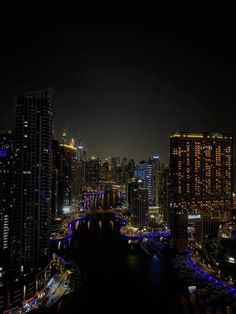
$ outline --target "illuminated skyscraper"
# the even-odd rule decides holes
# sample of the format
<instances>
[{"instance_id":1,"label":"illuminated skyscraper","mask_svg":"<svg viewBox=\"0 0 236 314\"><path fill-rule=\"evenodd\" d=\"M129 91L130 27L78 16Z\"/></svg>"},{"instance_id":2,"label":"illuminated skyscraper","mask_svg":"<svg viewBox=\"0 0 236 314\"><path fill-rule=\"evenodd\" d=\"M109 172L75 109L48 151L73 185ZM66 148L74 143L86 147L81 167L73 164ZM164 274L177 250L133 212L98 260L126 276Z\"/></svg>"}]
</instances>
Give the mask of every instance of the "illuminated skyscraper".
<instances>
[{"instance_id":1,"label":"illuminated skyscraper","mask_svg":"<svg viewBox=\"0 0 236 314\"><path fill-rule=\"evenodd\" d=\"M183 133L175 132L170 135L170 178L171 190L170 209L173 215L172 226L172 234L175 239L179 239L186 240L186 231L184 219L187 219L186 213L200 213L205 222L225 222L230 220L230 209L232 206L233 178L232 163L232 138L229 134L209 133ZM207 232L207 224L205 224L205 231Z\"/></svg>"},{"instance_id":2,"label":"illuminated skyscraper","mask_svg":"<svg viewBox=\"0 0 236 314\"><path fill-rule=\"evenodd\" d=\"M79 198L80 198L82 194L83 188L85 185L85 169L87 157L87 153L85 148L82 144L80 138L78 138L77 141L77 158L76 167L73 169L76 169L76 174L78 178L78 183L77 181L78 187L77 185L78 190L78 194Z\"/></svg>"},{"instance_id":3,"label":"illuminated skyscraper","mask_svg":"<svg viewBox=\"0 0 236 314\"><path fill-rule=\"evenodd\" d=\"M160 163L159 156L153 156L153 158L149 158L147 162L143 160L138 164L136 165L135 172L135 177L139 178L140 179L144 182L144 184L148 191L148 197L150 206L151 205L159 205L160 191Z\"/></svg>"},{"instance_id":4,"label":"illuminated skyscraper","mask_svg":"<svg viewBox=\"0 0 236 314\"><path fill-rule=\"evenodd\" d=\"M118 182L117 173L117 166L118 168L117 158L113 157L111 159L111 179L116 182Z\"/></svg>"},{"instance_id":5,"label":"illuminated skyscraper","mask_svg":"<svg viewBox=\"0 0 236 314\"><path fill-rule=\"evenodd\" d=\"M57 140L53 140L52 145L53 149L52 168L52 188L51 207L51 218L54 219L59 216L59 197L58 192L59 174L60 154L59 145L59 141Z\"/></svg>"},{"instance_id":6,"label":"illuminated skyscraper","mask_svg":"<svg viewBox=\"0 0 236 314\"><path fill-rule=\"evenodd\" d=\"M146 174L147 162L144 160L143 160L139 162L140 163L136 165L135 170L135 177L141 179L144 183L145 185L146 179Z\"/></svg>"},{"instance_id":7,"label":"illuminated skyscraper","mask_svg":"<svg viewBox=\"0 0 236 314\"><path fill-rule=\"evenodd\" d=\"M160 181L158 186L158 190L157 197L159 207L160 205L160 210L163 215L164 221L170 223L169 201L170 194L169 169L169 165L163 164L161 164L160 177Z\"/></svg>"},{"instance_id":8,"label":"illuminated skyscraper","mask_svg":"<svg viewBox=\"0 0 236 314\"><path fill-rule=\"evenodd\" d=\"M87 185L96 187L99 183L100 175L100 167L101 169L100 159L98 158L93 157L86 161L85 172L85 178L86 178L85 182Z\"/></svg>"},{"instance_id":9,"label":"illuminated skyscraper","mask_svg":"<svg viewBox=\"0 0 236 314\"><path fill-rule=\"evenodd\" d=\"M58 173L59 171L58 180L58 205L59 213L62 214L63 210L67 210L73 206L77 202L78 203L79 192L75 190L77 186L74 181L77 179L78 182L77 168L78 170L77 164L78 162L76 158L76 154L77 150L75 146L73 140L62 143L59 144L59 156ZM75 201L76 197L77 193L77 201Z\"/></svg>"},{"instance_id":10,"label":"illuminated skyscraper","mask_svg":"<svg viewBox=\"0 0 236 314\"><path fill-rule=\"evenodd\" d=\"M128 186L128 206L130 213L131 220L131 224L133 227L141 229L146 227L148 224L148 192L147 188L144 187L143 182L142 180L135 178L134 178L129 181Z\"/></svg>"},{"instance_id":11,"label":"illuminated skyscraper","mask_svg":"<svg viewBox=\"0 0 236 314\"><path fill-rule=\"evenodd\" d=\"M13 152L12 133L8 130L2 129L0 132L0 280L4 275L6 271L9 264L9 242L10 214L12 203L12 168Z\"/></svg>"},{"instance_id":12,"label":"illuminated skyscraper","mask_svg":"<svg viewBox=\"0 0 236 314\"><path fill-rule=\"evenodd\" d=\"M122 172L122 183L128 184L128 181L134 177L135 167L135 163L133 159L129 159L126 157L124 157L122 161L122 166L121 164Z\"/></svg>"},{"instance_id":13,"label":"illuminated skyscraper","mask_svg":"<svg viewBox=\"0 0 236 314\"><path fill-rule=\"evenodd\" d=\"M149 159L146 165L146 174L145 181L144 183L148 191L148 196L149 204L152 204L153 188L153 162L149 157Z\"/></svg>"},{"instance_id":14,"label":"illuminated skyscraper","mask_svg":"<svg viewBox=\"0 0 236 314\"><path fill-rule=\"evenodd\" d=\"M27 273L34 269L44 266L48 261L50 256L49 247L50 225L51 192L52 170L52 113L51 96L49 90L45 90L25 94L16 98L16 107L14 141L14 151L15 151L13 180L14 186L14 198L12 214L11 247L11 256L15 268L22 273Z\"/></svg>"},{"instance_id":15,"label":"illuminated skyscraper","mask_svg":"<svg viewBox=\"0 0 236 314\"><path fill-rule=\"evenodd\" d=\"M78 138L77 141L77 160L82 161L80 160L85 161L86 161L86 150L84 146L82 144L80 138Z\"/></svg>"},{"instance_id":16,"label":"illuminated skyscraper","mask_svg":"<svg viewBox=\"0 0 236 314\"><path fill-rule=\"evenodd\" d=\"M151 160L152 167L151 178L151 200L153 205L160 206L160 200L161 182L161 165L159 156L153 156L153 157Z\"/></svg>"},{"instance_id":17,"label":"illuminated skyscraper","mask_svg":"<svg viewBox=\"0 0 236 314\"><path fill-rule=\"evenodd\" d=\"M110 160L108 159L107 161L107 159L101 164L101 168L100 179L103 181L107 181L111 180L111 175L110 164Z\"/></svg>"}]
</instances>

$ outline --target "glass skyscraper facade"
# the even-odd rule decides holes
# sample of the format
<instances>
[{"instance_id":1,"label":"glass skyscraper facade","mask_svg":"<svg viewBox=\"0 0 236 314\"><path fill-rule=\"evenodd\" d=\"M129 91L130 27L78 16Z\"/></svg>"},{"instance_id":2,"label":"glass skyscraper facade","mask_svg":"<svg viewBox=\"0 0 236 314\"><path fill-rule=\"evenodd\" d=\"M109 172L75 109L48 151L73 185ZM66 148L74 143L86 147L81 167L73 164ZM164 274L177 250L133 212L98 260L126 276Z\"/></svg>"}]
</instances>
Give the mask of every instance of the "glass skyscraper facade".
<instances>
[{"instance_id":1,"label":"glass skyscraper facade","mask_svg":"<svg viewBox=\"0 0 236 314\"><path fill-rule=\"evenodd\" d=\"M13 148L12 133L10 130L2 129L0 131L0 281L4 276L6 272L7 268L9 264L9 242L10 220L10 213L12 205L12 172L13 152Z\"/></svg>"},{"instance_id":2,"label":"glass skyscraper facade","mask_svg":"<svg viewBox=\"0 0 236 314\"><path fill-rule=\"evenodd\" d=\"M15 269L22 273L28 273L33 270L47 264L50 256L49 244L50 230L51 187L52 173L52 111L51 90L44 90L24 94L16 98L15 113L14 145L13 186L14 194L11 218L11 257Z\"/></svg>"}]
</instances>

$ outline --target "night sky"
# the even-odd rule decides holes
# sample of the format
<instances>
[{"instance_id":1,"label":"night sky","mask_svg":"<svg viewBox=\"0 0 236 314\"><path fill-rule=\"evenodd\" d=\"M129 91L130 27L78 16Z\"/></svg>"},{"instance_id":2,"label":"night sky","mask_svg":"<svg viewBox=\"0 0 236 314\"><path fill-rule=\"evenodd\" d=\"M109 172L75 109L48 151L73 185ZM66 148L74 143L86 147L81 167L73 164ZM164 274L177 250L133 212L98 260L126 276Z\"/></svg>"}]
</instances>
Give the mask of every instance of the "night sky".
<instances>
[{"instance_id":1,"label":"night sky","mask_svg":"<svg viewBox=\"0 0 236 314\"><path fill-rule=\"evenodd\" d=\"M50 15L36 14L38 9L28 10L15 10L10 12L1 12L0 29L1 40L0 61L0 104L1 108L0 127L13 127L14 97L25 92L49 87L53 88L54 125L57 136L66 126L73 137L79 136L88 150L88 156L97 155L101 157L116 156L134 158L136 162L158 153L163 161L168 161L169 151L169 133L173 131L224 132L236 134L235 114L236 84L235 76L236 70L236 50L235 46L236 32L233 16L225 11L184 10L180 8L173 8L158 11L148 22L144 22L141 18L132 23L127 20L113 23L111 18L108 24L91 20L84 21L75 15L65 18Z\"/></svg>"}]
</instances>

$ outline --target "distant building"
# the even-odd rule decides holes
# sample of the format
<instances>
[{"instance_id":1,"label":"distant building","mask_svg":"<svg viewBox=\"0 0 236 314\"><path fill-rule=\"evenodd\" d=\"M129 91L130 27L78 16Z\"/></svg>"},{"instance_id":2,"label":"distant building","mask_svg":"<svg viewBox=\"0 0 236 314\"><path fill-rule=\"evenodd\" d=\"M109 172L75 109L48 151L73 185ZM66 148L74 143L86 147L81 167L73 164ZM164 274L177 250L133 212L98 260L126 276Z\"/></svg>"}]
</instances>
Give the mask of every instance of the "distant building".
<instances>
[{"instance_id":1,"label":"distant building","mask_svg":"<svg viewBox=\"0 0 236 314\"><path fill-rule=\"evenodd\" d=\"M158 204L160 208L160 211L163 215L164 221L170 224L170 215L169 208L170 188L170 174L169 165L163 164L161 164L160 176L160 180L158 188L157 199L159 200Z\"/></svg>"},{"instance_id":2,"label":"distant building","mask_svg":"<svg viewBox=\"0 0 236 314\"><path fill-rule=\"evenodd\" d=\"M89 186L97 187L99 183L100 177L101 167L99 158L92 157L86 161L85 168L85 184Z\"/></svg>"},{"instance_id":3,"label":"distant building","mask_svg":"<svg viewBox=\"0 0 236 314\"><path fill-rule=\"evenodd\" d=\"M146 189L147 187L148 192L148 196L149 204L153 204L153 190L154 192L153 185L153 161L150 159L149 159L146 165L146 171L145 184L144 182Z\"/></svg>"},{"instance_id":4,"label":"distant building","mask_svg":"<svg viewBox=\"0 0 236 314\"><path fill-rule=\"evenodd\" d=\"M146 178L146 174L147 162L144 160L141 161L136 165L135 170L135 177L142 180L144 183L145 185Z\"/></svg>"},{"instance_id":5,"label":"distant building","mask_svg":"<svg viewBox=\"0 0 236 314\"><path fill-rule=\"evenodd\" d=\"M131 220L130 220L132 227L138 228L141 229L147 227L148 223L148 191L144 186L142 180L135 178L134 178L129 181L128 186L128 207L130 212L130 216Z\"/></svg>"},{"instance_id":6,"label":"distant building","mask_svg":"<svg viewBox=\"0 0 236 314\"><path fill-rule=\"evenodd\" d=\"M101 170L100 177L101 181L110 181L111 179L111 174L109 160L105 160L102 164L101 166Z\"/></svg>"},{"instance_id":7,"label":"distant building","mask_svg":"<svg viewBox=\"0 0 236 314\"><path fill-rule=\"evenodd\" d=\"M58 192L59 172L60 158L59 141L57 140L53 140L52 144L53 150L52 173L52 188L51 207L51 218L54 219L59 216L59 199Z\"/></svg>"},{"instance_id":8,"label":"distant building","mask_svg":"<svg viewBox=\"0 0 236 314\"><path fill-rule=\"evenodd\" d=\"M117 175L117 169L118 165L117 158L113 157L111 159L111 178L114 182L118 182L119 181Z\"/></svg>"},{"instance_id":9,"label":"distant building","mask_svg":"<svg viewBox=\"0 0 236 314\"><path fill-rule=\"evenodd\" d=\"M86 164L86 160L78 160L78 172L79 170L78 177L78 190L80 197L81 198L83 190L84 185L85 187L86 176L85 172Z\"/></svg>"},{"instance_id":10,"label":"distant building","mask_svg":"<svg viewBox=\"0 0 236 314\"><path fill-rule=\"evenodd\" d=\"M236 159L234 156L233 163L233 191L236 195Z\"/></svg>"},{"instance_id":11,"label":"distant building","mask_svg":"<svg viewBox=\"0 0 236 314\"><path fill-rule=\"evenodd\" d=\"M85 148L82 144L80 138L78 138L77 141L77 160L82 161L80 160L86 161L87 157L87 153Z\"/></svg>"},{"instance_id":12,"label":"distant building","mask_svg":"<svg viewBox=\"0 0 236 314\"><path fill-rule=\"evenodd\" d=\"M120 183L128 184L128 181L132 178L134 177L135 169L135 163L133 159L129 159L126 157L124 157L122 161L121 168L122 182Z\"/></svg>"},{"instance_id":13,"label":"distant building","mask_svg":"<svg viewBox=\"0 0 236 314\"><path fill-rule=\"evenodd\" d=\"M151 200L152 204L156 206L160 206L160 201L162 188L161 183L161 165L159 156L153 156L151 160L152 167L151 178Z\"/></svg>"},{"instance_id":14,"label":"distant building","mask_svg":"<svg viewBox=\"0 0 236 314\"><path fill-rule=\"evenodd\" d=\"M160 164L159 156L153 156L153 158L149 158L148 161L142 160L144 161L140 161L140 163L136 165L135 172L135 177L136 177L142 180L144 184L148 191L148 194L149 204L153 206L159 206L160 201L161 183L161 162Z\"/></svg>"},{"instance_id":15,"label":"distant building","mask_svg":"<svg viewBox=\"0 0 236 314\"><path fill-rule=\"evenodd\" d=\"M204 220L204 234L212 233L212 227L217 223L230 221L231 217L230 209L232 205L233 179L232 156L233 152L232 147L232 138L229 134L209 133L185 133L175 132L170 135L170 182L171 190L170 207L172 218L172 236L177 242L182 243L181 248L185 247L183 243L187 241L186 217L186 213L201 213Z\"/></svg>"},{"instance_id":16,"label":"distant building","mask_svg":"<svg viewBox=\"0 0 236 314\"><path fill-rule=\"evenodd\" d=\"M76 154L77 151L73 141L67 141L69 142L59 143L59 162L58 169L59 173L58 178L58 209L60 214L64 213L63 212L64 208L68 208L72 209L79 192L75 190L77 187L74 181L77 180L78 182L78 173L76 172L78 167L77 163ZM78 203L78 198L77 201Z\"/></svg>"},{"instance_id":17,"label":"distant building","mask_svg":"<svg viewBox=\"0 0 236 314\"><path fill-rule=\"evenodd\" d=\"M50 232L51 190L52 178L52 107L51 94L49 90L44 90L24 94L16 98L15 114L14 147L14 166L13 181L14 185L13 204L11 219L11 257L14 268L19 273L25 274L37 269L37 271L48 263L50 256L49 242Z\"/></svg>"}]
</instances>

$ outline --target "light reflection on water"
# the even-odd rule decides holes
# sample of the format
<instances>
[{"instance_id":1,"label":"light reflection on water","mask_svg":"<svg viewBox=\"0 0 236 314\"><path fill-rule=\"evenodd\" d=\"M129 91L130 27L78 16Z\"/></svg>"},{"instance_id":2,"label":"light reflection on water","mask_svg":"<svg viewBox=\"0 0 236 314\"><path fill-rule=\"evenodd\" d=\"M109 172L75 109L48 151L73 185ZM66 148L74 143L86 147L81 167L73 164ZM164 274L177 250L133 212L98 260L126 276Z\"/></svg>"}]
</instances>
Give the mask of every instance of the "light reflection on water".
<instances>
[{"instance_id":1,"label":"light reflection on water","mask_svg":"<svg viewBox=\"0 0 236 314\"><path fill-rule=\"evenodd\" d=\"M112 232L114 229L114 224L112 220L110 220L110 224Z\"/></svg>"},{"instance_id":2,"label":"light reflection on water","mask_svg":"<svg viewBox=\"0 0 236 314\"><path fill-rule=\"evenodd\" d=\"M139 262L139 257L138 255L128 254L127 257L127 261L129 268L132 272L136 272L138 270Z\"/></svg>"},{"instance_id":3,"label":"light reflection on water","mask_svg":"<svg viewBox=\"0 0 236 314\"><path fill-rule=\"evenodd\" d=\"M141 249L139 245L121 239L119 232L122 223L117 222L112 214L99 214L90 214L86 220L86 224L81 224L71 241L71 247L66 249L61 248L60 255L73 262L79 266L82 274L85 274L86 280L78 291L62 299L59 309L55 306L49 313L78 313L81 311L88 311L93 304L99 306L104 310L108 309L107 304L114 303L111 309L124 310L124 301L126 309L136 310L140 309L137 302L132 300L143 301L148 299L148 303L145 304L146 310L153 309L153 304L159 304L163 305L164 301L163 295L168 294L168 298L173 294L170 275L166 269L164 261L160 258L149 256ZM171 307L173 303L175 310L178 307L173 301L170 305ZM179 313L176 311L172 313Z\"/></svg>"}]
</instances>

